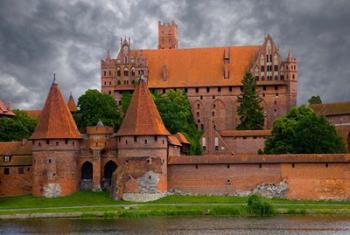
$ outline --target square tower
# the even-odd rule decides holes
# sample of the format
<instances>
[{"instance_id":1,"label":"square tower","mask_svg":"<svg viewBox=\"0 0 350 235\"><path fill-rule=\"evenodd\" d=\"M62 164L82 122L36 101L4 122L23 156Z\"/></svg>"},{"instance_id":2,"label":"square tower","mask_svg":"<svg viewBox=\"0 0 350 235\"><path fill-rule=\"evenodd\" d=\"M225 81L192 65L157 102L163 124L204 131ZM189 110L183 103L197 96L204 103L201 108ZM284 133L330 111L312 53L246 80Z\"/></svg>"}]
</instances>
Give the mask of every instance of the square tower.
<instances>
[{"instance_id":1,"label":"square tower","mask_svg":"<svg viewBox=\"0 0 350 235\"><path fill-rule=\"evenodd\" d=\"M177 26L174 22L168 23L162 23L160 20L158 23L158 36L159 34L158 43L158 49L171 49L178 48L177 30Z\"/></svg>"}]
</instances>

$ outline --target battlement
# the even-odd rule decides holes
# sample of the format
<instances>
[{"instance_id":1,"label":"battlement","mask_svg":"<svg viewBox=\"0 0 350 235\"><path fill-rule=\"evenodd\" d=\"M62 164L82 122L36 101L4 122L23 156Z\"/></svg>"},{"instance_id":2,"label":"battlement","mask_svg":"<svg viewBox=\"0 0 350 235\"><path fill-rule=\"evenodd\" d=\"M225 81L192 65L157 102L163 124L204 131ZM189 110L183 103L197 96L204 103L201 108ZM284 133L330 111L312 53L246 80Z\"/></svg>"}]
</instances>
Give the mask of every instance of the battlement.
<instances>
[{"instance_id":1,"label":"battlement","mask_svg":"<svg viewBox=\"0 0 350 235\"><path fill-rule=\"evenodd\" d=\"M162 23L160 20L158 23L158 33L159 37L158 48L161 49L171 49L178 48L177 29L177 24L173 21L170 23Z\"/></svg>"}]
</instances>

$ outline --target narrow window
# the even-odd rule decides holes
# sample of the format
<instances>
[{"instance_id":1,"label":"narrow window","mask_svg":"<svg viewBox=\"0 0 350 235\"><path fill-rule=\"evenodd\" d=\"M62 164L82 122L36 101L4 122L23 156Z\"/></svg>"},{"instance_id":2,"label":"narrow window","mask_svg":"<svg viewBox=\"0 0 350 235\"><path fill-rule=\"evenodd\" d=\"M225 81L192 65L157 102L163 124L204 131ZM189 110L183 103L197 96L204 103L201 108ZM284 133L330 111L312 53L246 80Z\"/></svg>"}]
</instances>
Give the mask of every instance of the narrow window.
<instances>
[{"instance_id":1,"label":"narrow window","mask_svg":"<svg viewBox=\"0 0 350 235\"><path fill-rule=\"evenodd\" d=\"M145 138L144 143L147 144L147 139L146 140Z\"/></svg>"},{"instance_id":2,"label":"narrow window","mask_svg":"<svg viewBox=\"0 0 350 235\"><path fill-rule=\"evenodd\" d=\"M210 91L210 88L207 88L207 93L211 92Z\"/></svg>"},{"instance_id":3,"label":"narrow window","mask_svg":"<svg viewBox=\"0 0 350 235\"><path fill-rule=\"evenodd\" d=\"M4 175L9 175L10 173L10 169L8 168L4 168Z\"/></svg>"},{"instance_id":4,"label":"narrow window","mask_svg":"<svg viewBox=\"0 0 350 235\"><path fill-rule=\"evenodd\" d=\"M232 92L232 87L229 87L229 91Z\"/></svg>"},{"instance_id":5,"label":"narrow window","mask_svg":"<svg viewBox=\"0 0 350 235\"><path fill-rule=\"evenodd\" d=\"M68 144L68 140L66 138L65 140L65 144Z\"/></svg>"},{"instance_id":6,"label":"narrow window","mask_svg":"<svg viewBox=\"0 0 350 235\"><path fill-rule=\"evenodd\" d=\"M198 88L195 89L197 94L199 92L199 88Z\"/></svg>"},{"instance_id":7,"label":"narrow window","mask_svg":"<svg viewBox=\"0 0 350 235\"><path fill-rule=\"evenodd\" d=\"M198 169L198 164L197 165L196 163L195 168Z\"/></svg>"},{"instance_id":8,"label":"narrow window","mask_svg":"<svg viewBox=\"0 0 350 235\"><path fill-rule=\"evenodd\" d=\"M200 104L198 102L197 106L198 110L200 108Z\"/></svg>"},{"instance_id":9,"label":"narrow window","mask_svg":"<svg viewBox=\"0 0 350 235\"><path fill-rule=\"evenodd\" d=\"M218 87L218 92L221 92L221 87Z\"/></svg>"},{"instance_id":10,"label":"narrow window","mask_svg":"<svg viewBox=\"0 0 350 235\"><path fill-rule=\"evenodd\" d=\"M50 141L48 140L46 140L46 144L50 144Z\"/></svg>"},{"instance_id":11,"label":"narrow window","mask_svg":"<svg viewBox=\"0 0 350 235\"><path fill-rule=\"evenodd\" d=\"M263 86L263 90L266 91L266 86Z\"/></svg>"},{"instance_id":12,"label":"narrow window","mask_svg":"<svg viewBox=\"0 0 350 235\"><path fill-rule=\"evenodd\" d=\"M134 141L136 144L137 140L137 136L134 136Z\"/></svg>"},{"instance_id":13,"label":"narrow window","mask_svg":"<svg viewBox=\"0 0 350 235\"><path fill-rule=\"evenodd\" d=\"M155 136L154 139L156 143L158 140L158 136Z\"/></svg>"},{"instance_id":14,"label":"narrow window","mask_svg":"<svg viewBox=\"0 0 350 235\"><path fill-rule=\"evenodd\" d=\"M186 94L188 91L188 89L186 88L184 90Z\"/></svg>"},{"instance_id":15,"label":"narrow window","mask_svg":"<svg viewBox=\"0 0 350 235\"><path fill-rule=\"evenodd\" d=\"M276 91L277 89L278 91L278 86L277 85L274 87Z\"/></svg>"},{"instance_id":16,"label":"narrow window","mask_svg":"<svg viewBox=\"0 0 350 235\"><path fill-rule=\"evenodd\" d=\"M265 68L264 66L261 66L261 72L264 72Z\"/></svg>"}]
</instances>

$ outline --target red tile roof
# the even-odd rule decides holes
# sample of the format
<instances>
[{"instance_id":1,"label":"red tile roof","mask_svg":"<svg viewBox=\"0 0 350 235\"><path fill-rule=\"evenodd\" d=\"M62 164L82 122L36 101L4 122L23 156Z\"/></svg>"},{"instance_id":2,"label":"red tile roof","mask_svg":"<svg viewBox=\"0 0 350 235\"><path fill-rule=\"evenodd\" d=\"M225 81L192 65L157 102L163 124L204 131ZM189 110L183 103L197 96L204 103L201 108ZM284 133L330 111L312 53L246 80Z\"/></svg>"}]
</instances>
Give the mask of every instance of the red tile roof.
<instances>
[{"instance_id":1,"label":"red tile roof","mask_svg":"<svg viewBox=\"0 0 350 235\"><path fill-rule=\"evenodd\" d=\"M71 112L75 112L77 111L77 107L73 97L71 94L69 97L69 99L67 103L68 107L70 111Z\"/></svg>"},{"instance_id":2,"label":"red tile roof","mask_svg":"<svg viewBox=\"0 0 350 235\"><path fill-rule=\"evenodd\" d=\"M236 46L228 47L206 48L190 48L172 49L150 50L134 50L130 53L146 56L149 70L149 77L148 86L153 88L172 87L228 86L241 85L241 81L244 75L249 68L252 62L257 55L260 48L259 44L251 46ZM229 52L230 57L228 69L229 71L229 79L224 79L224 58L225 50ZM164 72L167 75L165 80L163 76Z\"/></svg>"},{"instance_id":3,"label":"red tile roof","mask_svg":"<svg viewBox=\"0 0 350 235\"><path fill-rule=\"evenodd\" d=\"M312 109L319 115L327 116L338 115L350 114L350 103L349 101L347 102L330 103L320 104L311 104L309 107Z\"/></svg>"},{"instance_id":4,"label":"red tile roof","mask_svg":"<svg viewBox=\"0 0 350 235\"><path fill-rule=\"evenodd\" d=\"M226 137L246 137L263 136L267 136L271 135L271 130L223 130L219 132L221 136Z\"/></svg>"},{"instance_id":5,"label":"red tile roof","mask_svg":"<svg viewBox=\"0 0 350 235\"><path fill-rule=\"evenodd\" d=\"M5 106L5 103L0 100L0 116L15 116L15 113L12 112L6 104Z\"/></svg>"},{"instance_id":6,"label":"red tile roof","mask_svg":"<svg viewBox=\"0 0 350 235\"><path fill-rule=\"evenodd\" d=\"M64 100L64 98L59 88L58 84L53 83L51 87L47 98L44 107L41 112L39 122L33 134L32 135L31 139L75 139L82 138L78 130L75 122Z\"/></svg>"},{"instance_id":7,"label":"red tile roof","mask_svg":"<svg viewBox=\"0 0 350 235\"><path fill-rule=\"evenodd\" d=\"M182 145L183 144L190 144L190 143L187 139L183 133L179 132L178 131L175 135Z\"/></svg>"},{"instance_id":8,"label":"red tile roof","mask_svg":"<svg viewBox=\"0 0 350 235\"><path fill-rule=\"evenodd\" d=\"M171 145L179 146L183 146L182 145L176 136L177 135L170 135L169 137L168 135L168 140Z\"/></svg>"},{"instance_id":9,"label":"red tile roof","mask_svg":"<svg viewBox=\"0 0 350 235\"><path fill-rule=\"evenodd\" d=\"M122 123L121 126L116 135L119 136L131 136L138 135L136 136L161 135L171 135L165 127L149 90L145 81L141 80L140 81L135 90L131 99L129 106Z\"/></svg>"}]
</instances>

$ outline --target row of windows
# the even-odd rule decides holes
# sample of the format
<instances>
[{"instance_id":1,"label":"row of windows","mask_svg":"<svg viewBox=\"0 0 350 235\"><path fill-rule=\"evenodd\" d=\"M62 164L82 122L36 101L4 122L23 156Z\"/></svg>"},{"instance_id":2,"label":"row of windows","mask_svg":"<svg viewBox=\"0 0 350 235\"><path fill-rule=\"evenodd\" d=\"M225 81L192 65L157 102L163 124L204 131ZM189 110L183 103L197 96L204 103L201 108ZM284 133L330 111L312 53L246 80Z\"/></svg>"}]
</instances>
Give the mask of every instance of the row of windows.
<instances>
[{"instance_id":1,"label":"row of windows","mask_svg":"<svg viewBox=\"0 0 350 235\"><path fill-rule=\"evenodd\" d=\"M129 76L129 71L126 67L123 72L124 77L125 76ZM134 68L131 71L131 75L132 77L136 76L136 72ZM121 71L119 68L116 73L117 77L121 77ZM139 70L138 72L138 76L139 75L143 74L143 70ZM112 76L112 71L108 71L108 75L111 76ZM107 76L107 71L104 71L104 76Z\"/></svg>"},{"instance_id":2,"label":"row of windows","mask_svg":"<svg viewBox=\"0 0 350 235\"><path fill-rule=\"evenodd\" d=\"M67 139L65 139L65 145L68 145L69 144L69 140ZM49 145L51 145L49 144L53 142L49 140L46 140L46 144ZM60 144L60 142L56 141L57 142L54 141L56 146L59 146ZM39 140L37 143L37 147L38 145L40 147L42 144ZM75 141L73 141L71 142L73 146L75 145Z\"/></svg>"},{"instance_id":3,"label":"row of windows","mask_svg":"<svg viewBox=\"0 0 350 235\"><path fill-rule=\"evenodd\" d=\"M13 171L17 169L15 168L13 168L5 167L3 170L4 175L10 175L11 171ZM18 167L17 170L17 173L20 174L24 174L25 169L23 168L25 167ZM27 171L30 171L30 169L28 166Z\"/></svg>"},{"instance_id":4,"label":"row of windows","mask_svg":"<svg viewBox=\"0 0 350 235\"><path fill-rule=\"evenodd\" d=\"M138 137L136 136L134 136L134 143L137 143L138 141ZM157 142L158 140L158 136L154 136L154 141ZM144 144L148 144L148 139L144 139ZM119 143L121 143L121 137L118 138ZM125 143L126 144L128 144L128 140L126 138ZM163 138L162 143L163 144L165 144L165 140Z\"/></svg>"}]
</instances>

